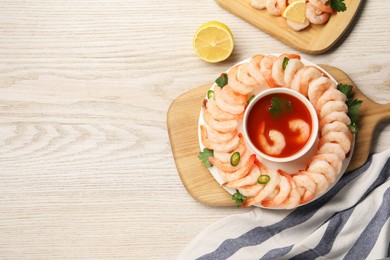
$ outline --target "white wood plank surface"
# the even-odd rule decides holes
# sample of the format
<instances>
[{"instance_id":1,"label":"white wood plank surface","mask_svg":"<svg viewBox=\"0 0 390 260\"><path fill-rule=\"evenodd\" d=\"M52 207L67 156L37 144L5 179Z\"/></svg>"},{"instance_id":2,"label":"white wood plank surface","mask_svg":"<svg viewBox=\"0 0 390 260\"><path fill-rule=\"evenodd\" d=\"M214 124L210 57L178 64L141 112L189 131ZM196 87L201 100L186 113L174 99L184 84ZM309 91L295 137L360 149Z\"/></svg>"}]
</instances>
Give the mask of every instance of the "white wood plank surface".
<instances>
[{"instance_id":1,"label":"white wood plank surface","mask_svg":"<svg viewBox=\"0 0 390 260\"><path fill-rule=\"evenodd\" d=\"M212 81L224 70L239 61L258 53L278 53L295 51L219 7L214 1L196 0L178 1L168 0L164 1L40 0L34 1L0 0L0 259L79 259L174 259L187 243L206 226L226 216L247 211L233 208L215 208L203 206L192 199L181 183L172 157L166 126L166 113L172 100L187 90ZM335 66L345 71L367 96L380 103L390 102L390 35L388 31L390 8L390 2L378 0L365 1L352 27L331 51L319 56L301 55L313 62ZM208 20L218 20L230 26L235 38L235 51L227 61L217 64L208 64L197 58L192 49L192 37L197 27ZM380 152L390 146L390 126L384 122L378 130L371 152Z\"/></svg>"}]
</instances>

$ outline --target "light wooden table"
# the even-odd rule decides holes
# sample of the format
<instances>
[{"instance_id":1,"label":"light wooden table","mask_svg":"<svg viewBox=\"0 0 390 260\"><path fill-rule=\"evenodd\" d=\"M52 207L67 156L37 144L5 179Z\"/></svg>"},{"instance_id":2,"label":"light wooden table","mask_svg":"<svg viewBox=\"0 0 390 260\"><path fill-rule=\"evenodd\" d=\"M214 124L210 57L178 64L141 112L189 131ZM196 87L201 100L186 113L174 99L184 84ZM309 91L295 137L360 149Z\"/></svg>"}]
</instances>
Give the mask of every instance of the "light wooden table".
<instances>
[{"instance_id":1,"label":"light wooden table","mask_svg":"<svg viewBox=\"0 0 390 260\"><path fill-rule=\"evenodd\" d=\"M192 199L183 186L177 174L170 147L166 124L166 114L171 101L183 92L211 81L221 72L238 61L258 53L295 52L290 48L222 9L214 1L117 1L38 0L34 1L0 0L0 259L52 259L75 258L102 259L173 259L193 237L210 224L226 216L246 211L233 208L214 208L201 205ZM301 55L317 63L328 64L344 70L369 97L380 103L390 102L390 36L388 32L390 5L387 1L371 0L365 2L353 26L332 51L320 56ZM193 33L199 25L210 20L218 20L227 24L234 34L236 46L233 56L225 62L213 65L203 62L196 57L191 46ZM382 124L372 147L372 153L381 151L390 146L390 125Z\"/></svg>"}]
</instances>

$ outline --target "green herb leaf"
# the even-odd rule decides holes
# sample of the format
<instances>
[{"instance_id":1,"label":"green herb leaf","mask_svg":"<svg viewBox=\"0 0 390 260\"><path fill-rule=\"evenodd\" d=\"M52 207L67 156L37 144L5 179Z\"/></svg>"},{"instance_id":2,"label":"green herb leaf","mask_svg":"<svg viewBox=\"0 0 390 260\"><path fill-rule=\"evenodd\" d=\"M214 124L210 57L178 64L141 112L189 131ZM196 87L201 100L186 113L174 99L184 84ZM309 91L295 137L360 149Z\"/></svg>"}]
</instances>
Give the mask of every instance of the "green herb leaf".
<instances>
[{"instance_id":1,"label":"green herb leaf","mask_svg":"<svg viewBox=\"0 0 390 260\"><path fill-rule=\"evenodd\" d=\"M341 92L347 97L346 102L346 104L348 108L348 115L351 121L351 125L348 126L351 133L353 134L357 133L358 129L357 123L359 120L359 109L361 106L363 102L362 100L354 99L351 98L352 90L353 86L346 84L340 83L337 85L337 89Z\"/></svg>"},{"instance_id":2,"label":"green herb leaf","mask_svg":"<svg viewBox=\"0 0 390 260\"><path fill-rule=\"evenodd\" d=\"M214 155L213 150L207 149L208 148L204 148L202 152L199 153L197 157L201 160L202 160L203 163L207 168L212 166L213 165L209 162L208 158L210 157L213 157Z\"/></svg>"},{"instance_id":3,"label":"green herb leaf","mask_svg":"<svg viewBox=\"0 0 390 260\"><path fill-rule=\"evenodd\" d=\"M338 12L342 12L346 11L346 6L344 2L344 0L330 0L330 4L332 8Z\"/></svg>"},{"instance_id":4,"label":"green herb leaf","mask_svg":"<svg viewBox=\"0 0 390 260\"><path fill-rule=\"evenodd\" d=\"M281 115L282 109L281 111L280 101L278 97L277 96L273 96L271 99L271 108L270 106L269 111L272 117L277 118L279 118Z\"/></svg>"},{"instance_id":5,"label":"green herb leaf","mask_svg":"<svg viewBox=\"0 0 390 260\"><path fill-rule=\"evenodd\" d=\"M352 134L356 134L358 132L358 128L356 124L354 123L348 126L348 127L350 131Z\"/></svg>"},{"instance_id":6,"label":"green herb leaf","mask_svg":"<svg viewBox=\"0 0 390 260\"><path fill-rule=\"evenodd\" d=\"M361 106L363 102L362 100L355 99L347 103L348 109L348 115L351 120L352 123L355 123L359 121L359 109Z\"/></svg>"},{"instance_id":7,"label":"green herb leaf","mask_svg":"<svg viewBox=\"0 0 390 260\"><path fill-rule=\"evenodd\" d=\"M271 99L271 106L269 107L269 111L272 117L276 119L280 118L282 115L290 112L294 109L293 108L291 101L282 97L274 96Z\"/></svg>"},{"instance_id":8,"label":"green herb leaf","mask_svg":"<svg viewBox=\"0 0 390 260\"><path fill-rule=\"evenodd\" d=\"M238 190L235 191L237 192L232 195L232 200L234 200L236 204L236 207L240 207L245 200L246 200L246 196L242 195Z\"/></svg>"},{"instance_id":9,"label":"green herb leaf","mask_svg":"<svg viewBox=\"0 0 390 260\"><path fill-rule=\"evenodd\" d=\"M282 64L283 71L284 70L285 70L287 66L289 59L290 58L284 57Z\"/></svg>"},{"instance_id":10,"label":"green herb leaf","mask_svg":"<svg viewBox=\"0 0 390 260\"><path fill-rule=\"evenodd\" d=\"M215 81L215 82L218 86L222 88L226 85L228 84L228 77L226 73L222 73Z\"/></svg>"},{"instance_id":11,"label":"green herb leaf","mask_svg":"<svg viewBox=\"0 0 390 260\"><path fill-rule=\"evenodd\" d=\"M255 97L255 95L253 95L247 100L247 104L249 104Z\"/></svg>"},{"instance_id":12,"label":"green herb leaf","mask_svg":"<svg viewBox=\"0 0 390 260\"><path fill-rule=\"evenodd\" d=\"M348 98L350 97L353 86L351 85L340 83L337 85L337 89L341 92Z\"/></svg>"}]
</instances>

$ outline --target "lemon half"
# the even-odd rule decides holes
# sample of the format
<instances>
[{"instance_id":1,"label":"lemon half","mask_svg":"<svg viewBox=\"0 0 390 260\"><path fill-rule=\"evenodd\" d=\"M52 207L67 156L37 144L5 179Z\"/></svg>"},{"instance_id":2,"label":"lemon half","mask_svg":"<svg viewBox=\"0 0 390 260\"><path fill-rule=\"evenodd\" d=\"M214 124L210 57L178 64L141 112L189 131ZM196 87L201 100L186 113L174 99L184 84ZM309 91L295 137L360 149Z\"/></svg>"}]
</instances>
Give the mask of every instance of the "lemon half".
<instances>
[{"instance_id":1,"label":"lemon half","mask_svg":"<svg viewBox=\"0 0 390 260\"><path fill-rule=\"evenodd\" d=\"M282 17L284 17L287 19L295 22L302 23L305 21L306 15L306 5L305 0L297 0L288 5L285 9L282 14Z\"/></svg>"},{"instance_id":2,"label":"lemon half","mask_svg":"<svg viewBox=\"0 0 390 260\"><path fill-rule=\"evenodd\" d=\"M197 55L203 60L207 62L214 63L222 61L228 58L231 54L233 50L234 46L234 41L232 33L228 27L224 24L220 22L216 21L211 21L202 25L197 29L193 39L193 47Z\"/></svg>"}]
</instances>

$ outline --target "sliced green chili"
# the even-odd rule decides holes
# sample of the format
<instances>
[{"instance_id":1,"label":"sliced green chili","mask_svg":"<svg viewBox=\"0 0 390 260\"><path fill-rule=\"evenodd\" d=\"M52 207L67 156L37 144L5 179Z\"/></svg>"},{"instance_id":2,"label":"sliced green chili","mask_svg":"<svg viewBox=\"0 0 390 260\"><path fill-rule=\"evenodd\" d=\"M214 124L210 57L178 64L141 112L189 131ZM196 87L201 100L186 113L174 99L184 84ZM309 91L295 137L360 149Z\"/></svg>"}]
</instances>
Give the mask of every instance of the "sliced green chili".
<instances>
[{"instance_id":1,"label":"sliced green chili","mask_svg":"<svg viewBox=\"0 0 390 260\"><path fill-rule=\"evenodd\" d=\"M237 166L240 161L240 153L238 152L234 152L231 156L230 160L230 164L233 166Z\"/></svg>"},{"instance_id":2,"label":"sliced green chili","mask_svg":"<svg viewBox=\"0 0 390 260\"><path fill-rule=\"evenodd\" d=\"M213 90L209 90L207 93L208 100L209 99L215 99L215 94Z\"/></svg>"},{"instance_id":3,"label":"sliced green chili","mask_svg":"<svg viewBox=\"0 0 390 260\"><path fill-rule=\"evenodd\" d=\"M270 180L270 176L268 175L260 175L257 181L259 184L265 184L269 182Z\"/></svg>"},{"instance_id":4,"label":"sliced green chili","mask_svg":"<svg viewBox=\"0 0 390 260\"><path fill-rule=\"evenodd\" d=\"M289 59L290 58L284 57L282 65L283 70L285 70L287 66Z\"/></svg>"}]
</instances>

